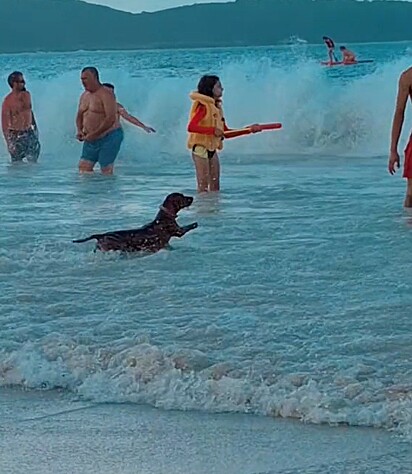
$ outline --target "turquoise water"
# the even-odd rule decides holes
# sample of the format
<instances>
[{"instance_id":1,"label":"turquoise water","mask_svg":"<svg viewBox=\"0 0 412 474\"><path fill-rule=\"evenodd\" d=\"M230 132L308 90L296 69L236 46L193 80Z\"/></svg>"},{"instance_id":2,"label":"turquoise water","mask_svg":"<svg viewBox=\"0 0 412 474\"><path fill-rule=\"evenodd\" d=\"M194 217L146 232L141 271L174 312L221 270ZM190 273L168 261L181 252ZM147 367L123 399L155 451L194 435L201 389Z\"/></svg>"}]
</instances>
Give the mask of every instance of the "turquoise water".
<instances>
[{"instance_id":1,"label":"turquoise water","mask_svg":"<svg viewBox=\"0 0 412 474\"><path fill-rule=\"evenodd\" d=\"M310 46L273 48L8 55L0 56L1 95L8 93L4 80L12 69L24 71L39 125L44 152L37 166L10 166L3 142L0 147L1 213L0 240L0 385L37 390L65 389L72 398L102 402L144 403L165 409L247 413L300 419L310 423L339 423L388 429L410 438L412 431L411 245L411 218L402 208L404 185L399 175L391 178L386 171L390 129L398 77L411 60L411 43L354 46L362 59L376 59L374 64L329 70L318 65L325 55L324 48ZM189 95L202 73L219 73L225 88L225 112L229 126L236 127L253 122L282 121L283 130L226 142L222 156L222 191L220 195L196 196L193 206L179 217L181 223L199 222L199 229L172 243L173 249L146 258L92 253L93 244L73 245L70 240L96 232L140 226L152 219L166 194L173 191L195 194L194 170L185 146ZM79 177L76 168L81 148L75 137L74 119L81 88L78 71L85 65L97 65L104 81L115 82L120 103L159 132L149 136L125 124L126 139L113 177ZM408 114L401 144L403 148L412 122Z\"/></svg>"}]
</instances>

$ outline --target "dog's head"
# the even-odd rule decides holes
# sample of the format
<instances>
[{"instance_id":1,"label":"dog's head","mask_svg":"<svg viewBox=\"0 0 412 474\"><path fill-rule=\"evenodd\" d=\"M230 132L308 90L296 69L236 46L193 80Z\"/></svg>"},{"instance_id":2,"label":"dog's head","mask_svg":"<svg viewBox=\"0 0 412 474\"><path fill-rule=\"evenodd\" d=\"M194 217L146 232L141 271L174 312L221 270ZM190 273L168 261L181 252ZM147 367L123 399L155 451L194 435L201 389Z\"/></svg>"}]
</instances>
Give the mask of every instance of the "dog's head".
<instances>
[{"instance_id":1,"label":"dog's head","mask_svg":"<svg viewBox=\"0 0 412 474\"><path fill-rule=\"evenodd\" d=\"M189 207L193 202L193 197L184 195L180 193L170 193L166 198L163 203L162 207L166 209L172 214L177 215L180 210L184 208Z\"/></svg>"}]
</instances>

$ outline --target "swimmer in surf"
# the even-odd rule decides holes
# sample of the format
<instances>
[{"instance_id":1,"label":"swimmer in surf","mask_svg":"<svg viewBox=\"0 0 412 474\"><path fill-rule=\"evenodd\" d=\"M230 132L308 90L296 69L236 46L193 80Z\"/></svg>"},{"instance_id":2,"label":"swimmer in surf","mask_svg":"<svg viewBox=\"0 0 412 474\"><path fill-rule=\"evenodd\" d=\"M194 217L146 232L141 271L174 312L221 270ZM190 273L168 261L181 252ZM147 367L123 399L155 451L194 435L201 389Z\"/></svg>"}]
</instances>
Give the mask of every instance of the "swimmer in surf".
<instances>
[{"instance_id":1,"label":"swimmer in surf","mask_svg":"<svg viewBox=\"0 0 412 474\"><path fill-rule=\"evenodd\" d=\"M41 148L39 143L37 126L32 108L31 95L26 89L24 76L20 71L15 71L8 76L8 84L12 90L5 98L2 105L2 130L11 159L12 163L22 162L27 159L27 162L36 163L38 160Z\"/></svg>"},{"instance_id":2,"label":"swimmer in surf","mask_svg":"<svg viewBox=\"0 0 412 474\"><path fill-rule=\"evenodd\" d=\"M195 166L197 182L197 192L220 191L220 165L217 151L223 149L224 132L230 130L227 126L225 122L222 106L223 87L218 76L210 75L205 75L200 80L198 84L197 91L190 94L192 102L189 123L187 128L189 135L187 146L192 152L192 158ZM255 133L263 131L258 123L250 126L251 132ZM242 135L242 131L238 135L234 134L231 138Z\"/></svg>"},{"instance_id":3,"label":"swimmer in surf","mask_svg":"<svg viewBox=\"0 0 412 474\"><path fill-rule=\"evenodd\" d=\"M77 133L76 138L83 143L83 148L79 165L79 173L92 173L96 163L100 164L102 174L109 175L113 174L114 163L120 149L121 144L123 140L123 131L119 122L117 103L113 93L100 82L98 70L94 67L91 66L83 68L81 72L81 79L85 92L81 95L76 119Z\"/></svg>"}]
</instances>

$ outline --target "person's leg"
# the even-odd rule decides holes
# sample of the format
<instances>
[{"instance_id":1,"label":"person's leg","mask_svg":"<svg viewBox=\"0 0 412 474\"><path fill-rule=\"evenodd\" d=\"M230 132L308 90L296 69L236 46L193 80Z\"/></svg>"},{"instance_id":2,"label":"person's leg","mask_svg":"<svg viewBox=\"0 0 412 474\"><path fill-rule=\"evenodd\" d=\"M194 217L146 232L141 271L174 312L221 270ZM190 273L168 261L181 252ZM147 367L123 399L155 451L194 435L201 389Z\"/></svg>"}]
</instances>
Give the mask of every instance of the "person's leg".
<instances>
[{"instance_id":1,"label":"person's leg","mask_svg":"<svg viewBox=\"0 0 412 474\"><path fill-rule=\"evenodd\" d=\"M406 194L404 202L404 207L408 207L408 208L412 207L412 134L409 139L408 143L404 151L404 160L403 173L403 177L407 179L407 185Z\"/></svg>"},{"instance_id":2,"label":"person's leg","mask_svg":"<svg viewBox=\"0 0 412 474\"><path fill-rule=\"evenodd\" d=\"M197 186L197 191L200 193L209 191L209 182L210 178L209 173L209 158L197 155L194 151L192 154L192 158L194 162L196 174Z\"/></svg>"},{"instance_id":3,"label":"person's leg","mask_svg":"<svg viewBox=\"0 0 412 474\"><path fill-rule=\"evenodd\" d=\"M18 132L10 132L10 141L8 149L11 159L11 163L22 163L25 156L25 150L24 137Z\"/></svg>"},{"instance_id":4,"label":"person's leg","mask_svg":"<svg viewBox=\"0 0 412 474\"><path fill-rule=\"evenodd\" d=\"M99 150L98 143L94 142L83 142L83 146L81 160L80 158L78 166L80 174L88 173L92 173L98 158L98 152Z\"/></svg>"},{"instance_id":5,"label":"person's leg","mask_svg":"<svg viewBox=\"0 0 412 474\"><path fill-rule=\"evenodd\" d=\"M102 174L107 175L112 175L114 168L114 163L119 152L123 139L124 134L122 128L119 128L114 130L101 139L102 141L100 150L98 160L100 164Z\"/></svg>"},{"instance_id":6,"label":"person's leg","mask_svg":"<svg viewBox=\"0 0 412 474\"><path fill-rule=\"evenodd\" d=\"M79 173L83 174L88 173L93 173L94 169L95 162L83 159L80 159L79 162L78 167L79 169Z\"/></svg>"},{"instance_id":7,"label":"person's leg","mask_svg":"<svg viewBox=\"0 0 412 474\"><path fill-rule=\"evenodd\" d=\"M412 178L408 178L407 181L407 187L405 199L404 203L404 207L408 208L412 208Z\"/></svg>"},{"instance_id":8,"label":"person's leg","mask_svg":"<svg viewBox=\"0 0 412 474\"><path fill-rule=\"evenodd\" d=\"M32 130L30 130L29 134L27 150L27 155L26 157L28 162L35 163L37 163L40 154L41 148L40 142L39 142L37 134Z\"/></svg>"},{"instance_id":9,"label":"person's leg","mask_svg":"<svg viewBox=\"0 0 412 474\"><path fill-rule=\"evenodd\" d=\"M210 191L211 191L215 192L220 190L220 164L218 154L215 152L213 155L213 157L209 159L209 171L210 187Z\"/></svg>"},{"instance_id":10,"label":"person's leg","mask_svg":"<svg viewBox=\"0 0 412 474\"><path fill-rule=\"evenodd\" d=\"M108 166L101 167L101 173L104 175L113 175L114 169L114 163L110 164L112 165L106 165Z\"/></svg>"}]
</instances>

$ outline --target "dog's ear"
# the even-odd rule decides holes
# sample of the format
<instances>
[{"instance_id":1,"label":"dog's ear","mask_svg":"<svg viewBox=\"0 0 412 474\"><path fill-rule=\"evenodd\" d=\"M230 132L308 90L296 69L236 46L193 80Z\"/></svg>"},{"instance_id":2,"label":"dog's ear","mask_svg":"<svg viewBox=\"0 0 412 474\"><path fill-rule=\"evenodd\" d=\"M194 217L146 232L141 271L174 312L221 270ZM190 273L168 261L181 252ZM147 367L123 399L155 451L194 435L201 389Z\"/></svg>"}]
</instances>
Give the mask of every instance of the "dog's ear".
<instances>
[{"instance_id":1,"label":"dog's ear","mask_svg":"<svg viewBox=\"0 0 412 474\"><path fill-rule=\"evenodd\" d=\"M176 212L180 210L184 205L184 195L180 193L170 193L166 198L163 203L163 206L168 209L174 212Z\"/></svg>"},{"instance_id":2,"label":"dog's ear","mask_svg":"<svg viewBox=\"0 0 412 474\"><path fill-rule=\"evenodd\" d=\"M176 194L178 193L172 193L167 196L166 197L163 202L163 206L167 208L171 208L170 207L175 199L176 199Z\"/></svg>"}]
</instances>

